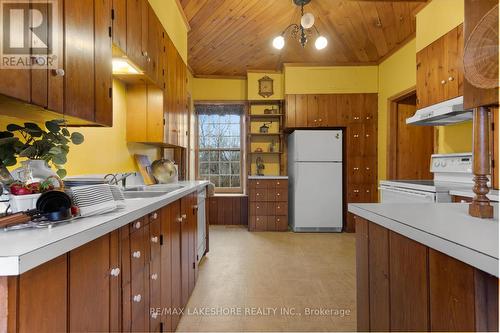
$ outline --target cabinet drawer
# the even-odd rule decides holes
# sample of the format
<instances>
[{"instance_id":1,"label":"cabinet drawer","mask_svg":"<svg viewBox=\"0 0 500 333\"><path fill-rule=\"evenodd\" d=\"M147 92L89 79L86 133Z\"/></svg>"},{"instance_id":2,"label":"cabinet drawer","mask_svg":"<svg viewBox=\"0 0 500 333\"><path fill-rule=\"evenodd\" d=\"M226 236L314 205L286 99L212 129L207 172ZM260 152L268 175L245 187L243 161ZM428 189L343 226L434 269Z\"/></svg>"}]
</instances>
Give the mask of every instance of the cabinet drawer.
<instances>
[{"instance_id":1,"label":"cabinet drawer","mask_svg":"<svg viewBox=\"0 0 500 333\"><path fill-rule=\"evenodd\" d=\"M253 217L255 220L255 230L258 231L266 231L267 227L267 221L268 217L266 216L257 216Z\"/></svg>"},{"instance_id":2,"label":"cabinet drawer","mask_svg":"<svg viewBox=\"0 0 500 333\"><path fill-rule=\"evenodd\" d=\"M272 181L268 180L253 180L253 181L255 188L259 189L260 188L267 188L272 185Z\"/></svg>"},{"instance_id":3,"label":"cabinet drawer","mask_svg":"<svg viewBox=\"0 0 500 333\"><path fill-rule=\"evenodd\" d=\"M371 184L350 184L348 192L348 203L367 203L375 201L377 195L376 190L376 186Z\"/></svg>"},{"instance_id":4,"label":"cabinet drawer","mask_svg":"<svg viewBox=\"0 0 500 333\"><path fill-rule=\"evenodd\" d=\"M288 229L288 217L285 215L279 215L275 217L275 230L278 231L287 231Z\"/></svg>"},{"instance_id":5,"label":"cabinet drawer","mask_svg":"<svg viewBox=\"0 0 500 333\"><path fill-rule=\"evenodd\" d=\"M250 215L253 216L262 216L269 215L270 213L270 209L268 208L273 208L268 206L271 206L266 202L252 202L250 205Z\"/></svg>"},{"instance_id":6,"label":"cabinet drawer","mask_svg":"<svg viewBox=\"0 0 500 333\"><path fill-rule=\"evenodd\" d=\"M267 191L266 189L258 188L258 189L256 188L255 190L251 190L250 195L250 200L253 201L267 201Z\"/></svg>"},{"instance_id":7,"label":"cabinet drawer","mask_svg":"<svg viewBox=\"0 0 500 333\"><path fill-rule=\"evenodd\" d=\"M288 203L286 202L276 202L274 206L274 215L288 215Z\"/></svg>"},{"instance_id":8,"label":"cabinet drawer","mask_svg":"<svg viewBox=\"0 0 500 333\"><path fill-rule=\"evenodd\" d=\"M272 189L268 190L268 194L267 199L269 201L288 201L288 190L285 188L274 188L276 189Z\"/></svg>"},{"instance_id":9,"label":"cabinet drawer","mask_svg":"<svg viewBox=\"0 0 500 333\"><path fill-rule=\"evenodd\" d=\"M284 179L279 179L277 180L273 180L273 186L277 188L288 188L288 180Z\"/></svg>"}]
</instances>

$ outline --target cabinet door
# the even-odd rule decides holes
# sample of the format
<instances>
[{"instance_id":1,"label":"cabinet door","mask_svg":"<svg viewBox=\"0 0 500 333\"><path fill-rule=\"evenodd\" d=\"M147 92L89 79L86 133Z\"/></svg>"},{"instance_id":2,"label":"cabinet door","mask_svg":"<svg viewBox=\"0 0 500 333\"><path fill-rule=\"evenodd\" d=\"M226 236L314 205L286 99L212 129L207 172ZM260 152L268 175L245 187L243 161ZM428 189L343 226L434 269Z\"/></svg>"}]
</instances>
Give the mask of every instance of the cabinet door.
<instances>
[{"instance_id":1,"label":"cabinet door","mask_svg":"<svg viewBox=\"0 0 500 333\"><path fill-rule=\"evenodd\" d=\"M190 195L190 206L188 209L189 235L189 274L189 296L193 292L195 285L197 277L198 270L197 249L197 196L197 192L195 192Z\"/></svg>"},{"instance_id":2,"label":"cabinet door","mask_svg":"<svg viewBox=\"0 0 500 333\"><path fill-rule=\"evenodd\" d=\"M149 309L147 302L148 298L146 284L147 275L144 273L149 271L146 267L146 246L147 236L145 227L143 225L140 229L133 231L130 235L131 271L131 324L131 331L147 331L149 327L149 321L148 317Z\"/></svg>"},{"instance_id":3,"label":"cabinet door","mask_svg":"<svg viewBox=\"0 0 500 333\"><path fill-rule=\"evenodd\" d=\"M128 85L126 97L127 99L127 142L147 142L147 125L148 119L146 110L148 101L147 94L147 85L137 85Z\"/></svg>"},{"instance_id":4,"label":"cabinet door","mask_svg":"<svg viewBox=\"0 0 500 333\"><path fill-rule=\"evenodd\" d=\"M126 33L127 40L126 51L128 57L138 66L142 69L146 68L145 67L145 57L143 56L142 41L142 5L144 0L126 0L127 9L126 12L127 19L126 22L127 26Z\"/></svg>"},{"instance_id":5,"label":"cabinet door","mask_svg":"<svg viewBox=\"0 0 500 333\"><path fill-rule=\"evenodd\" d=\"M338 126L346 126L349 124L351 116L351 94L338 94L336 98L336 106L338 114L337 117L340 123Z\"/></svg>"},{"instance_id":6,"label":"cabinet door","mask_svg":"<svg viewBox=\"0 0 500 333\"><path fill-rule=\"evenodd\" d=\"M301 95L296 95L295 106L295 127L307 127L308 124L307 119L308 100L307 95L303 94L299 94Z\"/></svg>"},{"instance_id":7,"label":"cabinet door","mask_svg":"<svg viewBox=\"0 0 500 333\"><path fill-rule=\"evenodd\" d=\"M149 215L150 222L149 227L150 260L149 265L149 306L148 312L150 316L150 331L155 332L161 332L161 325L162 321L161 314L154 310L162 308L162 303L161 296L162 292L161 285L161 247L160 243L161 239L161 212L155 212ZM149 310L149 309L153 309L153 311Z\"/></svg>"},{"instance_id":8,"label":"cabinet door","mask_svg":"<svg viewBox=\"0 0 500 333\"><path fill-rule=\"evenodd\" d=\"M336 117L335 108L331 105L336 101L331 97L334 95L328 94L322 94L318 96L318 126L325 127L329 127L338 126Z\"/></svg>"},{"instance_id":9,"label":"cabinet door","mask_svg":"<svg viewBox=\"0 0 500 333\"><path fill-rule=\"evenodd\" d=\"M109 14L111 11L111 0L96 0L94 3L94 71L95 75L94 79L95 111L94 119L96 123L107 126L112 126L113 117L112 104L112 61L112 37L110 34L112 22Z\"/></svg>"},{"instance_id":10,"label":"cabinet door","mask_svg":"<svg viewBox=\"0 0 500 333\"><path fill-rule=\"evenodd\" d=\"M131 330L131 309L132 305L131 276L131 262L130 239L130 235L129 226L127 225L122 227L121 227L119 231L120 235L120 243L121 265L121 273L120 271L122 286L121 284L122 296L122 330L127 332Z\"/></svg>"},{"instance_id":11,"label":"cabinet door","mask_svg":"<svg viewBox=\"0 0 500 333\"><path fill-rule=\"evenodd\" d=\"M158 68L159 54L160 48L159 31L159 27L160 23L153 10L151 6L148 3L147 7L148 11L147 32L147 50L148 54L147 61L147 66L146 68L147 74L153 81L159 85Z\"/></svg>"},{"instance_id":12,"label":"cabinet door","mask_svg":"<svg viewBox=\"0 0 500 333\"><path fill-rule=\"evenodd\" d=\"M123 268L121 264L121 239L120 230L118 229L110 233L109 265L110 269L110 285L109 289L110 299L110 310L109 312L110 316L109 331L114 332L118 332L122 331L122 286L121 282L123 274Z\"/></svg>"},{"instance_id":13,"label":"cabinet door","mask_svg":"<svg viewBox=\"0 0 500 333\"><path fill-rule=\"evenodd\" d=\"M295 103L296 99L296 95L287 95L286 98L285 119L285 127L290 128L294 128L295 126L295 120L296 108Z\"/></svg>"},{"instance_id":14,"label":"cabinet door","mask_svg":"<svg viewBox=\"0 0 500 333\"><path fill-rule=\"evenodd\" d=\"M182 296L182 291L181 256L181 224L182 222L180 200L169 205L170 213L170 227L171 243L170 241L171 249L171 285L172 309L177 310L183 307ZM180 319L180 315L175 312L172 315L172 331L175 331Z\"/></svg>"},{"instance_id":15,"label":"cabinet door","mask_svg":"<svg viewBox=\"0 0 500 333\"><path fill-rule=\"evenodd\" d=\"M369 247L368 222L360 217L349 214L354 218L356 234L356 282L357 290L356 288L357 302L357 330L366 332L370 330L370 305L369 300L370 296L369 275Z\"/></svg>"},{"instance_id":16,"label":"cabinet door","mask_svg":"<svg viewBox=\"0 0 500 333\"><path fill-rule=\"evenodd\" d=\"M173 221L172 218L171 208L175 203L161 209L161 254L161 272L160 276L161 280L161 308L173 308L172 301L172 280L173 276L172 255L172 225L177 222ZM166 313L161 316L161 320L165 331L172 331L172 316Z\"/></svg>"},{"instance_id":17,"label":"cabinet door","mask_svg":"<svg viewBox=\"0 0 500 333\"><path fill-rule=\"evenodd\" d=\"M112 35L113 43L124 52L128 51L127 50L127 0L112 0L112 8L113 12L112 17Z\"/></svg>"},{"instance_id":18,"label":"cabinet door","mask_svg":"<svg viewBox=\"0 0 500 333\"><path fill-rule=\"evenodd\" d=\"M429 105L428 98L429 98L426 85L427 81L428 67L428 49L424 48L416 54L416 91L417 97L416 101L417 105L416 104L417 109L420 109L428 105Z\"/></svg>"},{"instance_id":19,"label":"cabinet door","mask_svg":"<svg viewBox=\"0 0 500 333\"><path fill-rule=\"evenodd\" d=\"M164 137L164 123L163 100L163 90L153 85L148 85L147 90L147 124L146 128L147 136L147 142L156 143L163 143ZM144 113L144 110L141 111Z\"/></svg>"},{"instance_id":20,"label":"cabinet door","mask_svg":"<svg viewBox=\"0 0 500 333\"><path fill-rule=\"evenodd\" d=\"M189 255L189 240L190 236L189 223L188 217L189 211L191 205L189 196L181 198L181 217L182 219L180 231L181 235L181 285L182 305L183 307L187 304L189 296L189 278L190 264L191 266Z\"/></svg>"},{"instance_id":21,"label":"cabinet door","mask_svg":"<svg viewBox=\"0 0 500 333\"><path fill-rule=\"evenodd\" d=\"M318 95L306 95L307 97L307 126L310 127L315 127L319 126L318 111Z\"/></svg>"},{"instance_id":22,"label":"cabinet door","mask_svg":"<svg viewBox=\"0 0 500 333\"><path fill-rule=\"evenodd\" d=\"M9 277L9 279L13 279L18 289L17 320L16 319L17 332L62 332L67 331L67 294L68 276L67 255L65 254L24 273L18 277ZM87 316L88 311L81 314Z\"/></svg>"},{"instance_id":23,"label":"cabinet door","mask_svg":"<svg viewBox=\"0 0 500 333\"><path fill-rule=\"evenodd\" d=\"M64 4L64 37L66 42L64 48L65 57L64 60L65 65L64 106L64 114L77 117L85 120L94 121L95 100L94 87L95 74L94 69L94 0L82 0L80 1L66 1Z\"/></svg>"},{"instance_id":24,"label":"cabinet door","mask_svg":"<svg viewBox=\"0 0 500 333\"><path fill-rule=\"evenodd\" d=\"M445 100L446 96L445 92L447 80L447 72L445 66L446 63L444 53L444 39L440 38L427 47L428 48L426 62L428 63L426 79L426 92L428 95L428 104L431 105Z\"/></svg>"},{"instance_id":25,"label":"cabinet door","mask_svg":"<svg viewBox=\"0 0 500 333\"><path fill-rule=\"evenodd\" d=\"M464 47L463 34L463 25L461 25L447 33L444 37L444 53L446 64L447 76L445 77L446 81L445 88L445 98L446 100L454 98L463 94L463 51Z\"/></svg>"},{"instance_id":26,"label":"cabinet door","mask_svg":"<svg viewBox=\"0 0 500 333\"><path fill-rule=\"evenodd\" d=\"M386 229L374 223L369 223L368 229L369 237L369 242L368 246L369 250L368 256L369 262L369 287L370 331L389 331L390 326L389 287L389 231Z\"/></svg>"},{"instance_id":27,"label":"cabinet door","mask_svg":"<svg viewBox=\"0 0 500 333\"><path fill-rule=\"evenodd\" d=\"M405 237L391 231L389 240L391 253L389 266L390 268L390 327L392 331L428 331L429 316L428 297L428 273L427 264L428 256L427 247Z\"/></svg>"},{"instance_id":28,"label":"cabinet door","mask_svg":"<svg viewBox=\"0 0 500 333\"><path fill-rule=\"evenodd\" d=\"M108 234L73 250L69 254L69 330L73 332L94 331L109 331L110 303L110 235Z\"/></svg>"}]
</instances>

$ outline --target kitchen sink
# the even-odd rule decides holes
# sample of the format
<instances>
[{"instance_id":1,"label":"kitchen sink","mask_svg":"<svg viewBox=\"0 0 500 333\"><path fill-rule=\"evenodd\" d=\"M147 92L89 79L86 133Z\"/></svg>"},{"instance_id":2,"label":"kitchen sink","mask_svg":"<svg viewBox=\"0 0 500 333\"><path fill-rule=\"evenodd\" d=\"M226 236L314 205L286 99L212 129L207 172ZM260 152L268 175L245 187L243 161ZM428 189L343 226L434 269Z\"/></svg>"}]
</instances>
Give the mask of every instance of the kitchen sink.
<instances>
[{"instance_id":1,"label":"kitchen sink","mask_svg":"<svg viewBox=\"0 0 500 333\"><path fill-rule=\"evenodd\" d=\"M165 192L155 191L156 192L150 191L124 191L123 194L126 200L127 199L133 199L148 198L152 198L161 196L166 194L169 192Z\"/></svg>"}]
</instances>

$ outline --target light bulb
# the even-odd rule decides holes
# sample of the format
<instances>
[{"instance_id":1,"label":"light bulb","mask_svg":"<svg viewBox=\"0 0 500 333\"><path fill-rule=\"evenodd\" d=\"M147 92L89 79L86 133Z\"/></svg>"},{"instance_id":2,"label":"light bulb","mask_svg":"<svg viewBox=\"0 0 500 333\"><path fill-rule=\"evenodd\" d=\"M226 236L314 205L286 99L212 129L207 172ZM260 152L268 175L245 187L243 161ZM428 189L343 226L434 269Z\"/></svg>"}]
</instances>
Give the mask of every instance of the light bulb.
<instances>
[{"instance_id":1,"label":"light bulb","mask_svg":"<svg viewBox=\"0 0 500 333\"><path fill-rule=\"evenodd\" d=\"M327 45L328 44L328 40L323 36L320 36L316 39L315 44L316 49L320 50L324 49Z\"/></svg>"},{"instance_id":2,"label":"light bulb","mask_svg":"<svg viewBox=\"0 0 500 333\"><path fill-rule=\"evenodd\" d=\"M314 25L315 19L313 14L311 13L305 13L301 18L301 25L304 29L308 29L312 27Z\"/></svg>"},{"instance_id":3,"label":"light bulb","mask_svg":"<svg viewBox=\"0 0 500 333\"><path fill-rule=\"evenodd\" d=\"M284 37L280 35L274 38L272 43L273 47L279 50L280 50L284 47L285 43L285 41Z\"/></svg>"}]
</instances>

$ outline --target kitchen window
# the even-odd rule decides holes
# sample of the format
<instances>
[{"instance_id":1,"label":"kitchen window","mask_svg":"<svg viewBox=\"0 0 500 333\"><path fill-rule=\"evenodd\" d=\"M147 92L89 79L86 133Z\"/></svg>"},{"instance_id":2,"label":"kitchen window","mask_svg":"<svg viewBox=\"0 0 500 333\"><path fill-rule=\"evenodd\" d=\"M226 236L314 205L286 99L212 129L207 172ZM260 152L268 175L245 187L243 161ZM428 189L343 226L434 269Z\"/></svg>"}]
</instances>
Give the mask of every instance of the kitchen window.
<instances>
[{"instance_id":1,"label":"kitchen window","mask_svg":"<svg viewBox=\"0 0 500 333\"><path fill-rule=\"evenodd\" d=\"M197 117L197 179L208 180L214 183L216 192L223 193L243 193L243 162L244 158L243 145L243 126L244 104L195 104L195 110Z\"/></svg>"}]
</instances>

